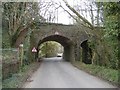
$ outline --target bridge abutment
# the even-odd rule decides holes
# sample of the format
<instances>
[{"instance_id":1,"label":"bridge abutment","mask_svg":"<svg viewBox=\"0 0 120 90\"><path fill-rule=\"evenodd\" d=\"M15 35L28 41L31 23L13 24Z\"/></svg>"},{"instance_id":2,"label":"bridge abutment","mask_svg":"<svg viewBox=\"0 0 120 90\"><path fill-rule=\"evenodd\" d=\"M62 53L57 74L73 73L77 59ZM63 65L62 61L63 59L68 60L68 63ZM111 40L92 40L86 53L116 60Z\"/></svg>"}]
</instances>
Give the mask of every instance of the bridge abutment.
<instances>
[{"instance_id":1,"label":"bridge abutment","mask_svg":"<svg viewBox=\"0 0 120 90\"><path fill-rule=\"evenodd\" d=\"M64 48L63 59L67 61L70 61L70 56L69 58L70 51L70 47L69 46L65 46Z\"/></svg>"},{"instance_id":2,"label":"bridge abutment","mask_svg":"<svg viewBox=\"0 0 120 90\"><path fill-rule=\"evenodd\" d=\"M74 49L74 45L72 45L64 47L63 59L67 61L71 61L69 62L75 61Z\"/></svg>"},{"instance_id":3,"label":"bridge abutment","mask_svg":"<svg viewBox=\"0 0 120 90\"><path fill-rule=\"evenodd\" d=\"M74 50L75 52L74 45L70 45L70 53L69 57L70 55L70 60L71 62L75 61L75 57Z\"/></svg>"},{"instance_id":4,"label":"bridge abutment","mask_svg":"<svg viewBox=\"0 0 120 90\"><path fill-rule=\"evenodd\" d=\"M75 60L77 61L80 61L81 59L81 47L79 43L78 43L74 46L75 50L74 52L75 56Z\"/></svg>"}]
</instances>

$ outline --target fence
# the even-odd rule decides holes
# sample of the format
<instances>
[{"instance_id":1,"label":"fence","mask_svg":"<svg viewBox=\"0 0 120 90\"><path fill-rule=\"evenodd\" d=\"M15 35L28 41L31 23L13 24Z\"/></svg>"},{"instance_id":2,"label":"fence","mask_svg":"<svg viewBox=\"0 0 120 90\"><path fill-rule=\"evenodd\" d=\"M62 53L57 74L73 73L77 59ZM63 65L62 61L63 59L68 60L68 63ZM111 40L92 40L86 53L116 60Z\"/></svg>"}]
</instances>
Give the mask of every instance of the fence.
<instances>
[{"instance_id":1,"label":"fence","mask_svg":"<svg viewBox=\"0 0 120 90\"><path fill-rule=\"evenodd\" d=\"M18 49L12 48L10 49L2 49L2 78L3 80L9 77L13 74L19 71L20 62L19 61L19 56Z\"/></svg>"}]
</instances>

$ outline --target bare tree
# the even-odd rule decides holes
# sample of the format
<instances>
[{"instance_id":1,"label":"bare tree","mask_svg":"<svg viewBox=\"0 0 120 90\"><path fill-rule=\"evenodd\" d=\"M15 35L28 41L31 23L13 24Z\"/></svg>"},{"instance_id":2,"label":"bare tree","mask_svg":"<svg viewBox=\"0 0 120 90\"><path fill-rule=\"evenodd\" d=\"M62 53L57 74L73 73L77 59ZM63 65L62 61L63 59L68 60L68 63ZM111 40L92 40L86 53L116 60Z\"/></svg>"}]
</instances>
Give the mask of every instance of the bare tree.
<instances>
[{"instance_id":1,"label":"bare tree","mask_svg":"<svg viewBox=\"0 0 120 90\"><path fill-rule=\"evenodd\" d=\"M70 6L66 0L63 0L66 5L72 12L76 14L79 18L80 19L88 26L91 28L93 28L93 25L86 19L81 16L74 8Z\"/></svg>"},{"instance_id":2,"label":"bare tree","mask_svg":"<svg viewBox=\"0 0 120 90\"><path fill-rule=\"evenodd\" d=\"M10 37L11 45L12 47L18 45L18 42L22 41L18 38L23 37L25 36L23 32L28 32L28 28L32 25L33 25L33 22L37 19L35 18L39 18L39 16L40 16L38 12L39 10L38 4L35 2L5 2L4 4L3 2L4 13L3 11L3 16L4 20L6 20L9 24L8 28L9 26L8 34ZM17 40L19 39L20 41Z\"/></svg>"},{"instance_id":3,"label":"bare tree","mask_svg":"<svg viewBox=\"0 0 120 90\"><path fill-rule=\"evenodd\" d=\"M44 17L44 19L45 17L47 21L45 22L54 22L58 20L58 13L59 5L55 2L53 1L55 0L46 1L42 0L44 1L41 0L41 2L39 2L40 10L40 15Z\"/></svg>"}]
</instances>

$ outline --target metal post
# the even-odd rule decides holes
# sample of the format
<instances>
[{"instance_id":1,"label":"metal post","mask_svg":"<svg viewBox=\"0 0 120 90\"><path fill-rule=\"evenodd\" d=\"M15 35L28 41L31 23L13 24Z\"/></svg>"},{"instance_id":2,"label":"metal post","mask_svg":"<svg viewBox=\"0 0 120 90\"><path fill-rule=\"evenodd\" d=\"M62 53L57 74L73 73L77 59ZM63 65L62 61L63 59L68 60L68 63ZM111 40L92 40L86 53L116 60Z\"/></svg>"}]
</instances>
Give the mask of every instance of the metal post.
<instances>
[{"instance_id":1,"label":"metal post","mask_svg":"<svg viewBox=\"0 0 120 90\"><path fill-rule=\"evenodd\" d=\"M24 55L23 44L21 44L19 45L20 49L20 58L21 68L23 65L23 57Z\"/></svg>"}]
</instances>

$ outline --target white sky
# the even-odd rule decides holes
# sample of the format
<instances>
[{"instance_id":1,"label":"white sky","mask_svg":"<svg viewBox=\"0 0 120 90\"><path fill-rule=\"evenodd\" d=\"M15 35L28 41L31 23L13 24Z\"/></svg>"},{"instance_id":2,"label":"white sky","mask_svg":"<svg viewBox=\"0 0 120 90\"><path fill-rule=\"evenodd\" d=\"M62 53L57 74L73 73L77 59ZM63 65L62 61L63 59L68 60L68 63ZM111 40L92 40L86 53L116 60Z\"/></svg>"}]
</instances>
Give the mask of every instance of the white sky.
<instances>
[{"instance_id":1,"label":"white sky","mask_svg":"<svg viewBox=\"0 0 120 90\"><path fill-rule=\"evenodd\" d=\"M69 24L72 24L73 23L73 19L69 17L71 16L61 8L59 8L58 11L58 20L55 21L55 23ZM67 0L69 4L73 7L73 6L78 4L82 7L80 8L84 8L82 9L86 8L85 5L84 1L85 2L89 3L89 0ZM64 2L61 0L52 0L55 2L59 3L60 1L61 4L65 9L70 11L71 12L66 6ZM91 22L89 14L87 13L86 19L89 19L87 20ZM48 2L51 0L42 0ZM85 13L86 12L82 13L85 14Z\"/></svg>"},{"instance_id":2,"label":"white sky","mask_svg":"<svg viewBox=\"0 0 120 90\"><path fill-rule=\"evenodd\" d=\"M58 23L68 24L72 24L73 23L73 19L71 18L70 17L67 12L66 12L59 13L59 14L58 18L59 16ZM78 4L82 7L80 8L84 8L82 9L86 8L85 6L85 2L88 3L92 2L94 0L67 0L67 1L73 8L73 6ZM61 0L53 0L55 1L59 1L64 4L61 4L68 10L69 10L65 5L63 1ZM86 19L90 22L91 22L91 20L88 12L87 15ZM86 12L82 13L85 14L85 13ZM63 11L62 9L61 11ZM94 14L95 14L95 13L94 12Z\"/></svg>"},{"instance_id":3,"label":"white sky","mask_svg":"<svg viewBox=\"0 0 120 90\"><path fill-rule=\"evenodd\" d=\"M63 9L60 10L59 12L59 16L58 16L58 23L62 23L62 24L72 24L72 21L70 20L70 17L69 14L67 12L63 11ZM73 6L73 0L67 0L69 4ZM65 7L66 7L67 10L67 7L65 5L64 2L60 2L63 3L62 5ZM59 0L59 1L62 1L62 0ZM55 0L56 1L56 0ZM57 1L58 1L58 0ZM60 13L61 12L61 13Z\"/></svg>"}]
</instances>

